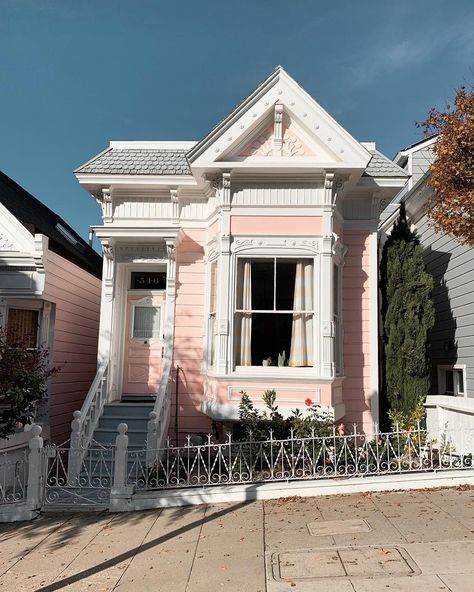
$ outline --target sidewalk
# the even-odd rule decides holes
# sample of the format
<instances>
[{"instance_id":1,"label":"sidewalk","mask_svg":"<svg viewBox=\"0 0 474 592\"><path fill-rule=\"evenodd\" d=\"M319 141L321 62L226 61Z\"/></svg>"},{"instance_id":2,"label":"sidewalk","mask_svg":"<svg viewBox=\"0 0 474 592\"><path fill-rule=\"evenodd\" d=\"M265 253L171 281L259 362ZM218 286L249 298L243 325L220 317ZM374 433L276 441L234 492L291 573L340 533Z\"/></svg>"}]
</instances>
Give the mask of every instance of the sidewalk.
<instances>
[{"instance_id":1,"label":"sidewalk","mask_svg":"<svg viewBox=\"0 0 474 592\"><path fill-rule=\"evenodd\" d=\"M0 533L0 590L19 592L66 590L104 592L206 592L220 590L228 592L381 592L386 591L409 592L471 592L474 588L474 488L353 495L186 507L127 514L100 514L44 515L30 523L1 525Z\"/></svg>"}]
</instances>

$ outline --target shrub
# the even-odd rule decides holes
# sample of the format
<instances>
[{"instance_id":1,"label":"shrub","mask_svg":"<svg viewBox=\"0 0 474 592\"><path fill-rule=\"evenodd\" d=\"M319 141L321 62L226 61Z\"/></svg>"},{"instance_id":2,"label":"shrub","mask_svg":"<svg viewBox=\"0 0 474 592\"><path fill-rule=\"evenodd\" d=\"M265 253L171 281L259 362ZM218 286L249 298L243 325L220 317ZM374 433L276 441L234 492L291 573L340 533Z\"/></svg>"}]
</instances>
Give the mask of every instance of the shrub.
<instances>
[{"instance_id":1,"label":"shrub","mask_svg":"<svg viewBox=\"0 0 474 592\"><path fill-rule=\"evenodd\" d=\"M30 348L28 339L16 337L14 333L4 330L0 330L0 438L7 438L14 433L19 423L24 425L32 422L39 402L45 398L47 391L47 381L49 377L57 373L59 368L49 366L48 351L45 347Z\"/></svg>"}]
</instances>

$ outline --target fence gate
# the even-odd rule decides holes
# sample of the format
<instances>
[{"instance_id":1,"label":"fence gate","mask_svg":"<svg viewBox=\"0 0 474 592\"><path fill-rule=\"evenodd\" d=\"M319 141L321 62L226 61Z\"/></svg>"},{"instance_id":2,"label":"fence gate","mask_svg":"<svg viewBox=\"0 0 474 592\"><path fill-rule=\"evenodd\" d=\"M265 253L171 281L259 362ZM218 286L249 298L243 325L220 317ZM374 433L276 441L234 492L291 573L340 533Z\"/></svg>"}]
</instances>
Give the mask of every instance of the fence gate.
<instances>
[{"instance_id":1,"label":"fence gate","mask_svg":"<svg viewBox=\"0 0 474 592\"><path fill-rule=\"evenodd\" d=\"M48 511L64 509L99 510L108 508L111 487L113 479L114 455L114 447L104 447L93 441L91 447L86 450L72 449L68 443L58 446L45 446L44 451L44 482L43 510Z\"/></svg>"}]
</instances>

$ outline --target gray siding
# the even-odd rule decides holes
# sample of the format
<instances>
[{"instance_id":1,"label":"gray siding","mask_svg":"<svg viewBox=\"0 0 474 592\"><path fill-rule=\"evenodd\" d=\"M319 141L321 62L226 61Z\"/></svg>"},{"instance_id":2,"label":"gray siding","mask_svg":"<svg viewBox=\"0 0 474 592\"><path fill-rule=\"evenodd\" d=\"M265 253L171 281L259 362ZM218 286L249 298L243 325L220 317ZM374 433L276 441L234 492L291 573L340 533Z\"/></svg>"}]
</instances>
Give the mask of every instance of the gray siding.
<instances>
[{"instance_id":1,"label":"gray siding","mask_svg":"<svg viewBox=\"0 0 474 592\"><path fill-rule=\"evenodd\" d=\"M434 281L435 325L430 337L433 370L432 393L438 394L437 375L437 366L447 364L466 364L466 384L468 396L474 398L474 249L461 244L455 239L443 234L434 232L425 213L416 225L422 243L425 249L425 261L429 272L433 275ZM444 351L450 342L454 345L448 351Z\"/></svg>"},{"instance_id":2,"label":"gray siding","mask_svg":"<svg viewBox=\"0 0 474 592\"><path fill-rule=\"evenodd\" d=\"M419 180L427 171L434 158L434 155L431 146L426 147L422 148L412 153L412 181L414 186Z\"/></svg>"}]
</instances>

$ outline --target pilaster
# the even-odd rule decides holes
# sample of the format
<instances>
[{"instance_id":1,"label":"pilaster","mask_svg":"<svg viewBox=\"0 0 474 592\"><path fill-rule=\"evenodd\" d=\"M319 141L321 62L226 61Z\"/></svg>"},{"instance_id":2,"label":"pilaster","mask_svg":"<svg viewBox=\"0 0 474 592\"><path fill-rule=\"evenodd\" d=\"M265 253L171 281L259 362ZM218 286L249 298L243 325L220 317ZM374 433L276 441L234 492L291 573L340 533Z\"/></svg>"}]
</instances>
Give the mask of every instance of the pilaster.
<instances>
[{"instance_id":1,"label":"pilaster","mask_svg":"<svg viewBox=\"0 0 474 592\"><path fill-rule=\"evenodd\" d=\"M220 194L220 249L219 273L218 278L218 295L217 328L218 337L217 350L217 371L220 373L227 373L230 369L231 362L228 358L229 344L229 329L230 325L229 312L229 298L231 249L231 234L230 230L231 214L231 174L225 171L222 175L222 180Z\"/></svg>"},{"instance_id":2,"label":"pilaster","mask_svg":"<svg viewBox=\"0 0 474 592\"><path fill-rule=\"evenodd\" d=\"M178 192L178 188L170 188L170 193L172 205L172 224L178 225L180 221L180 209Z\"/></svg>"}]
</instances>

